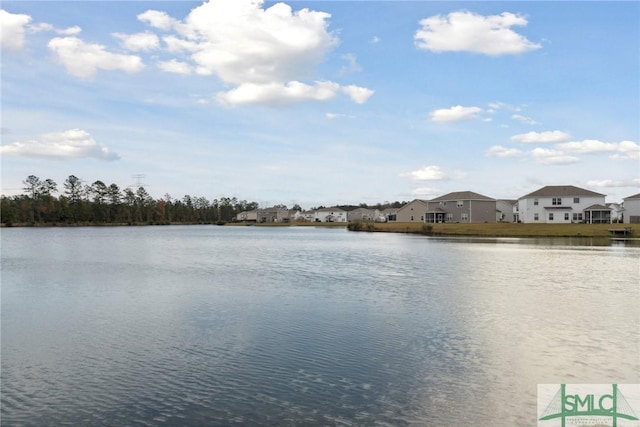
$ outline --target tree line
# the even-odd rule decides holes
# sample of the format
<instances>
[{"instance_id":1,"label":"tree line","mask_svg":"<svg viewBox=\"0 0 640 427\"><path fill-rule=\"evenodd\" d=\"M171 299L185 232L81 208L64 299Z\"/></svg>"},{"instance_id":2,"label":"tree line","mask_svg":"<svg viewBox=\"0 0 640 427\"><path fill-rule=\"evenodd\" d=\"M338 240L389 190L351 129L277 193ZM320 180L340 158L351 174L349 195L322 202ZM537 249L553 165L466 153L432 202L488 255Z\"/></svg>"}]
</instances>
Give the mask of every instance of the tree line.
<instances>
[{"instance_id":1,"label":"tree line","mask_svg":"<svg viewBox=\"0 0 640 427\"><path fill-rule=\"evenodd\" d=\"M113 183L109 185L99 180L89 185L83 183L78 177L71 175L65 180L59 193L57 182L50 179L41 179L33 174L23 181L23 194L9 197L2 194L0 208L2 223L6 225L22 224L198 224L222 223L234 220L237 214L243 211L257 209L258 203L239 200L235 197L223 197L211 200L204 197L184 196L180 199L175 199L167 194L161 199L153 199L143 186L133 189L128 187L123 189Z\"/></svg>"}]
</instances>

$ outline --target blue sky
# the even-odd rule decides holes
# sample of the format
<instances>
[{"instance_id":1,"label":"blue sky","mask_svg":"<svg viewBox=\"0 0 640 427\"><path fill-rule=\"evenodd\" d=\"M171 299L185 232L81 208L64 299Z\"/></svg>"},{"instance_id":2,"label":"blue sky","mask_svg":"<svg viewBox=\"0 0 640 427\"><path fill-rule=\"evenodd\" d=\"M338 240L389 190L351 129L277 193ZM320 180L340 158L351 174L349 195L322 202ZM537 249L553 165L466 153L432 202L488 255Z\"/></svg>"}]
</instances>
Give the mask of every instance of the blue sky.
<instances>
[{"instance_id":1,"label":"blue sky","mask_svg":"<svg viewBox=\"0 0 640 427\"><path fill-rule=\"evenodd\" d=\"M233 196L267 205L279 203L304 206L436 198L448 192L470 190L496 198L517 198L546 185L575 185L603 193L611 203L640 191L639 120L640 2L567 2L295 1L284 3L232 0L201 2L181 1L67 2L4 1L2 5L2 194L21 194L22 180L32 174L61 183L72 173L88 184L98 180L127 187L139 173L153 197L193 195L210 198Z\"/></svg>"}]
</instances>

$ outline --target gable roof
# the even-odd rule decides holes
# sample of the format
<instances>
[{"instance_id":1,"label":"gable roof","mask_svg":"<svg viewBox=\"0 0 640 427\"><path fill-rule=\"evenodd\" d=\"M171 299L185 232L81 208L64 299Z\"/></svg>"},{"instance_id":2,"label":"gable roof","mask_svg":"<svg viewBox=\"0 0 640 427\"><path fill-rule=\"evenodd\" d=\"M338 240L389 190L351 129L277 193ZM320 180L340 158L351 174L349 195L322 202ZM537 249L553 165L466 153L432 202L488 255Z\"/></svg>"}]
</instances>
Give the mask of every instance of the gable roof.
<instances>
[{"instance_id":1,"label":"gable roof","mask_svg":"<svg viewBox=\"0 0 640 427\"><path fill-rule=\"evenodd\" d=\"M418 202L422 204L426 207L428 207L428 202L427 200L419 199L415 199L412 201L407 203L403 206L400 208L399 208L397 212L401 212L400 211L405 209L415 203Z\"/></svg>"},{"instance_id":2,"label":"gable roof","mask_svg":"<svg viewBox=\"0 0 640 427\"><path fill-rule=\"evenodd\" d=\"M600 196L604 197L606 195L570 185L561 185L559 186L546 186L539 189L533 192L521 197L520 199L531 197L559 197L582 196Z\"/></svg>"},{"instance_id":3,"label":"gable roof","mask_svg":"<svg viewBox=\"0 0 640 427\"><path fill-rule=\"evenodd\" d=\"M475 200L494 201L495 199L470 191L463 191L459 192L455 192L449 193L444 195L430 200L430 202L448 201L461 200Z\"/></svg>"},{"instance_id":4,"label":"gable roof","mask_svg":"<svg viewBox=\"0 0 640 427\"><path fill-rule=\"evenodd\" d=\"M640 193L634 195L624 198L623 200L640 199Z\"/></svg>"}]
</instances>

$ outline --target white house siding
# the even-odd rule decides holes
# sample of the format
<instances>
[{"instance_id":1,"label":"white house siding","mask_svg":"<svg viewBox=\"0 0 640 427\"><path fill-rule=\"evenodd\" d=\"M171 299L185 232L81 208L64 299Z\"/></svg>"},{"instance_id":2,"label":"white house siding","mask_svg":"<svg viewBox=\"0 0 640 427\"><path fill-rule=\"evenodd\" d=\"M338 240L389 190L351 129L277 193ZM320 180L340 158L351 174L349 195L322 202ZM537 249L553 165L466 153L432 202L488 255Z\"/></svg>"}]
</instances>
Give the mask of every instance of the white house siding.
<instances>
[{"instance_id":1,"label":"white house siding","mask_svg":"<svg viewBox=\"0 0 640 427\"><path fill-rule=\"evenodd\" d=\"M497 222L515 222L514 207L515 201L507 200L496 200L496 211L497 209L496 217Z\"/></svg>"},{"instance_id":2,"label":"white house siding","mask_svg":"<svg viewBox=\"0 0 640 427\"><path fill-rule=\"evenodd\" d=\"M347 222L347 212L339 208L326 208L322 209L316 210L315 215L315 220L319 222Z\"/></svg>"},{"instance_id":3,"label":"white house siding","mask_svg":"<svg viewBox=\"0 0 640 427\"><path fill-rule=\"evenodd\" d=\"M518 200L519 220L524 223L555 223L560 224L564 223L581 222L584 220L584 210L589 207L595 205L605 205L605 196L575 187L571 187L577 189L571 194L565 189L559 189L556 196L536 196L535 192L523 197ZM543 192L548 194L553 188L548 190ZM546 187L538 191L541 192L548 187Z\"/></svg>"},{"instance_id":4,"label":"white house siding","mask_svg":"<svg viewBox=\"0 0 640 427\"><path fill-rule=\"evenodd\" d=\"M623 204L624 209L623 212L623 223L627 224L636 223L640 223L640 192L638 194L625 198Z\"/></svg>"}]
</instances>

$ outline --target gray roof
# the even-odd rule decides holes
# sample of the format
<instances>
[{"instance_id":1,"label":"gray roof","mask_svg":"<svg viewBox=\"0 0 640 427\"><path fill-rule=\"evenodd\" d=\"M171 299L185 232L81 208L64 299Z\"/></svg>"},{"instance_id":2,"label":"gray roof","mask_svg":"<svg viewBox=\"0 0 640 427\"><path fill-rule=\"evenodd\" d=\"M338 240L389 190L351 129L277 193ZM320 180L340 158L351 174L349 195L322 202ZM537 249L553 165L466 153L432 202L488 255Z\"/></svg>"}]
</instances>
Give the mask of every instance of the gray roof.
<instances>
[{"instance_id":1,"label":"gray roof","mask_svg":"<svg viewBox=\"0 0 640 427\"><path fill-rule=\"evenodd\" d=\"M623 200L638 199L640 199L640 193L624 198Z\"/></svg>"},{"instance_id":2,"label":"gray roof","mask_svg":"<svg viewBox=\"0 0 640 427\"><path fill-rule=\"evenodd\" d=\"M339 212L346 212L346 211L340 208L336 207L331 207L329 208L325 208L317 209L316 212L332 212L330 211Z\"/></svg>"},{"instance_id":3,"label":"gray roof","mask_svg":"<svg viewBox=\"0 0 640 427\"><path fill-rule=\"evenodd\" d=\"M477 200L494 201L495 199L470 191L463 191L459 192L453 192L430 200L430 202L448 201L467 200Z\"/></svg>"},{"instance_id":4,"label":"gray roof","mask_svg":"<svg viewBox=\"0 0 640 427\"><path fill-rule=\"evenodd\" d=\"M560 197L583 196L606 196L603 194L581 188L569 185L561 185L559 186L546 186L539 189L533 192L521 197L521 198L534 197Z\"/></svg>"},{"instance_id":5,"label":"gray roof","mask_svg":"<svg viewBox=\"0 0 640 427\"><path fill-rule=\"evenodd\" d=\"M604 210L608 211L613 210L610 208L599 204L595 204L584 209L586 211L597 211L595 210L604 211Z\"/></svg>"}]
</instances>

